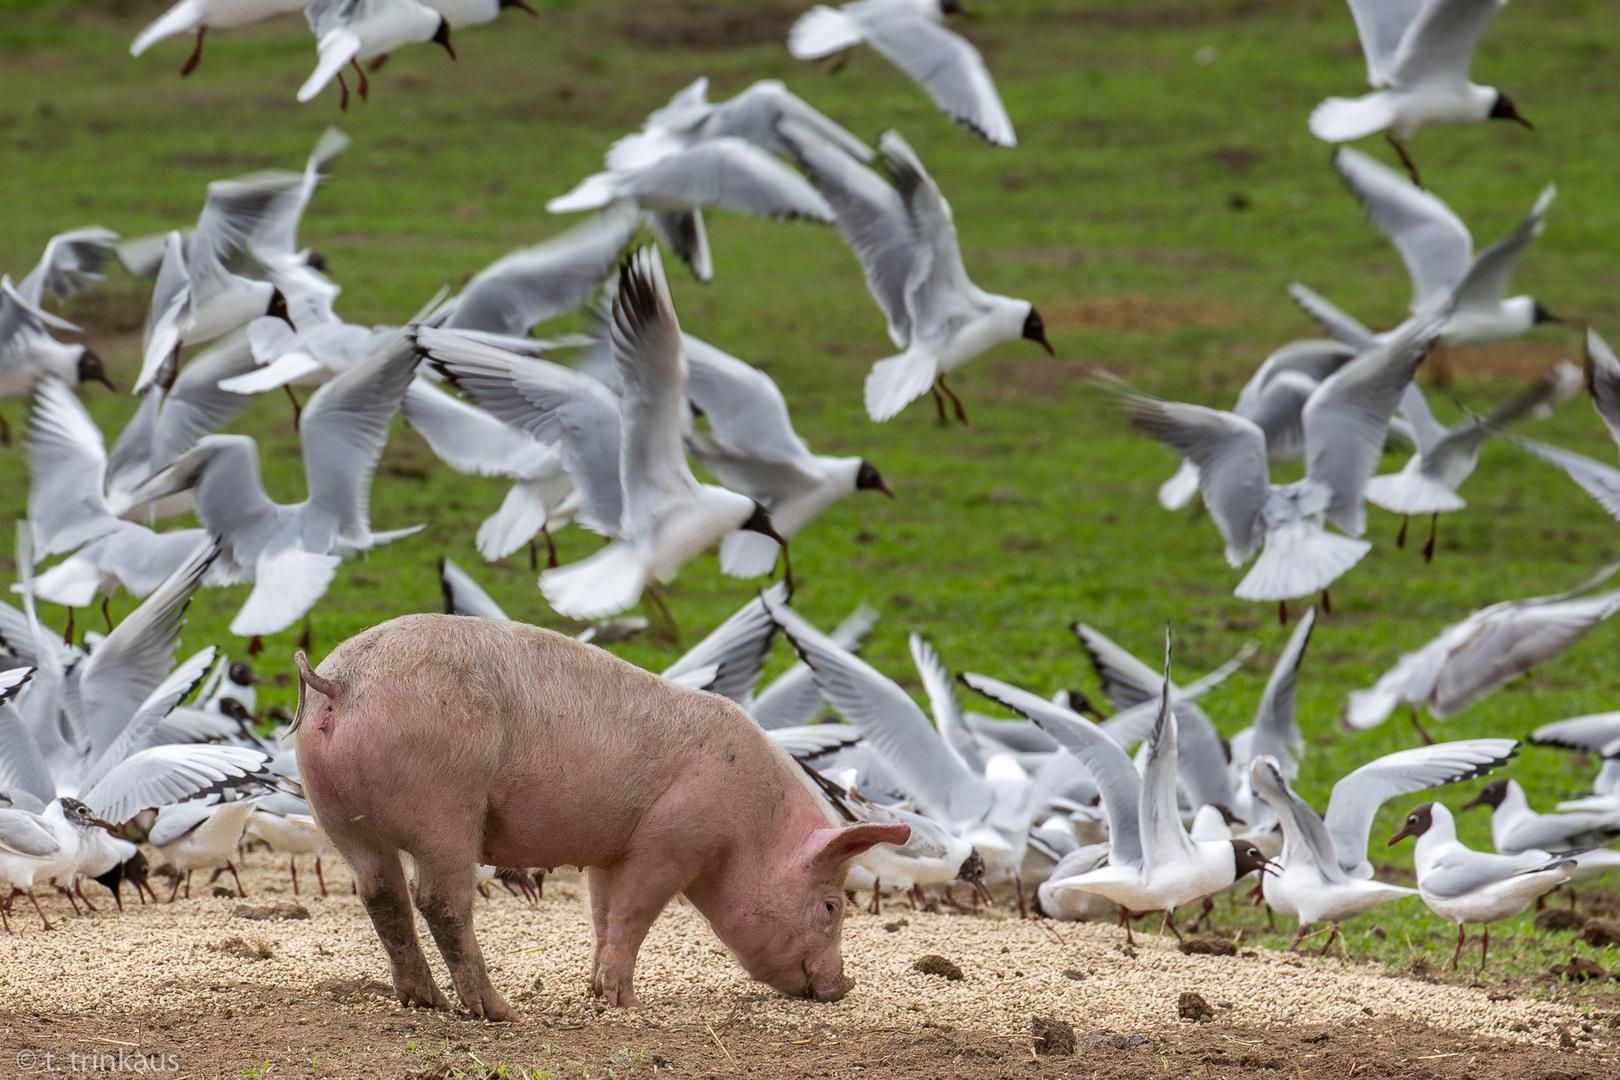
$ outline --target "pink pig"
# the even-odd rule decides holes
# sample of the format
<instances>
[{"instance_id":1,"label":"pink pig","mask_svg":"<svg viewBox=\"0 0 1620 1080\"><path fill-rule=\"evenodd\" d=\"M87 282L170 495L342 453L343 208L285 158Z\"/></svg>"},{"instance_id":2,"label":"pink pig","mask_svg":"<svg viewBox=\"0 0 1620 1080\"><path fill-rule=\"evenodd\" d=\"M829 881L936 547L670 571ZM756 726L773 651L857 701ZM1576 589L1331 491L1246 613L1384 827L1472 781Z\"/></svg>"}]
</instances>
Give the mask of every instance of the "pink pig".
<instances>
[{"instance_id":1,"label":"pink pig","mask_svg":"<svg viewBox=\"0 0 1620 1080\"><path fill-rule=\"evenodd\" d=\"M395 619L342 642L313 673L301 652L296 656L302 682L317 693L299 703L297 756L306 794L317 821L357 875L359 891L389 958L399 1001L447 1009L417 940L399 851L409 852L417 864L416 906L425 918L466 1008L488 1019L511 1019L514 1011L492 987L472 927L473 866L477 863L514 867L578 866L587 870L596 943L590 988L613 1005L639 1007L632 985L636 955L651 925L672 897L684 893L752 977L788 995L836 1001L854 984L843 973L840 943L846 861L877 843L905 843L909 826L861 824L840 828L794 762L735 704L719 696L680 687L596 648L539 627L477 618L426 614Z\"/></svg>"}]
</instances>

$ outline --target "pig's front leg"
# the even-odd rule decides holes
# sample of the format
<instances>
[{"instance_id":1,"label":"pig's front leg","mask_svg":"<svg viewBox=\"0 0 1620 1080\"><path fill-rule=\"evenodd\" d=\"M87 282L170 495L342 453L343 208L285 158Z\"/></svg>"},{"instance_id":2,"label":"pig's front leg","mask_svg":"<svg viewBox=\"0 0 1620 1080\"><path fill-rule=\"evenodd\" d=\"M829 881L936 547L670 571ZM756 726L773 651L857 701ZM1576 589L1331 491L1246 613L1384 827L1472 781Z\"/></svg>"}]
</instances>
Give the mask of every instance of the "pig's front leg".
<instances>
[{"instance_id":1,"label":"pig's front leg","mask_svg":"<svg viewBox=\"0 0 1620 1080\"><path fill-rule=\"evenodd\" d=\"M436 986L417 937L406 883L398 852L390 846L384 849L334 841L356 876L359 893L388 956L397 997L402 1005L450 1010L450 1003Z\"/></svg>"},{"instance_id":2,"label":"pig's front leg","mask_svg":"<svg viewBox=\"0 0 1620 1080\"><path fill-rule=\"evenodd\" d=\"M472 860L458 853L448 852L443 854L416 854L418 873L416 905L427 923L444 958L461 1001L474 1014L487 1020L508 1021L516 1019L516 1013L490 983L485 963L474 934L471 915L473 887Z\"/></svg>"},{"instance_id":3,"label":"pig's front leg","mask_svg":"<svg viewBox=\"0 0 1620 1080\"><path fill-rule=\"evenodd\" d=\"M593 918L597 925L598 941L591 989L615 1007L642 1008L633 990L634 969L639 948L655 920L672 898L684 888L691 875L691 868L663 853L633 855L609 871L599 872L606 881L605 919L596 915L596 891L599 879L596 873L591 877Z\"/></svg>"},{"instance_id":4,"label":"pig's front leg","mask_svg":"<svg viewBox=\"0 0 1620 1080\"><path fill-rule=\"evenodd\" d=\"M608 936L608 915L612 885L611 875L605 870L593 867L586 870L595 941L590 978L590 990L593 996L600 997L604 996L602 969L603 948Z\"/></svg>"}]
</instances>

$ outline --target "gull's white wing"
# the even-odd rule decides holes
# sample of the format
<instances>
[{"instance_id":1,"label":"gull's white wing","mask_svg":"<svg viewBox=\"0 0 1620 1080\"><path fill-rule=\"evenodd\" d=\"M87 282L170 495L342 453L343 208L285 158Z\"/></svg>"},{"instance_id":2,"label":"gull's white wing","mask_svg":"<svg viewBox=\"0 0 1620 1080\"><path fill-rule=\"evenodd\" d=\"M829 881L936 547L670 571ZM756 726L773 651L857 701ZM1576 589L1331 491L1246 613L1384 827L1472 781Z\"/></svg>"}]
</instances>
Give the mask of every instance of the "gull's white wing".
<instances>
[{"instance_id":1,"label":"gull's white wing","mask_svg":"<svg viewBox=\"0 0 1620 1080\"><path fill-rule=\"evenodd\" d=\"M0 790L10 792L21 791L48 803L57 796L56 783L39 747L25 723L14 707L9 702L0 706Z\"/></svg>"},{"instance_id":2,"label":"gull's white wing","mask_svg":"<svg viewBox=\"0 0 1620 1080\"><path fill-rule=\"evenodd\" d=\"M860 731L852 725L828 723L770 729L768 735L796 758L811 758L821 754L860 742L863 737Z\"/></svg>"},{"instance_id":3,"label":"gull's white wing","mask_svg":"<svg viewBox=\"0 0 1620 1080\"><path fill-rule=\"evenodd\" d=\"M1156 699L1162 690L1163 674L1143 662L1127 649L1115 642L1099 630L1086 624L1077 622L1071 627L1103 686L1105 696L1115 709L1124 710Z\"/></svg>"},{"instance_id":4,"label":"gull's white wing","mask_svg":"<svg viewBox=\"0 0 1620 1080\"><path fill-rule=\"evenodd\" d=\"M1304 862L1316 866L1326 881L1338 884L1346 883L1349 879L1336 854L1333 841L1322 818L1290 788L1276 759L1268 755L1260 755L1255 758L1250 767L1250 775L1255 792L1275 813L1282 827L1284 843L1281 859L1285 866Z\"/></svg>"},{"instance_id":5,"label":"gull's white wing","mask_svg":"<svg viewBox=\"0 0 1620 1080\"><path fill-rule=\"evenodd\" d=\"M175 744L153 747L136 753L114 768L95 786L81 797L101 818L117 824L128 820L144 809L160 807L235 787L249 780L269 777L263 768L269 759L262 751L232 746L204 744Z\"/></svg>"},{"instance_id":6,"label":"gull's white wing","mask_svg":"<svg viewBox=\"0 0 1620 1080\"><path fill-rule=\"evenodd\" d=\"M1371 221L1394 243L1406 263L1414 285L1413 310L1451 292L1466 276L1473 258L1473 241L1465 224L1439 198L1369 156L1346 146L1335 152L1335 165L1361 203Z\"/></svg>"},{"instance_id":7,"label":"gull's white wing","mask_svg":"<svg viewBox=\"0 0 1620 1080\"><path fill-rule=\"evenodd\" d=\"M218 543L211 537L203 539L184 562L98 645L79 669L80 722L94 756L101 757L119 740L138 713L142 703L169 675L188 603L218 555Z\"/></svg>"},{"instance_id":8,"label":"gull's white wing","mask_svg":"<svg viewBox=\"0 0 1620 1080\"><path fill-rule=\"evenodd\" d=\"M1377 344L1377 337L1369 328L1317 293L1301 283L1293 282L1288 287L1289 294L1303 310L1313 318L1334 338L1361 353Z\"/></svg>"},{"instance_id":9,"label":"gull's white wing","mask_svg":"<svg viewBox=\"0 0 1620 1080\"><path fill-rule=\"evenodd\" d=\"M328 126L318 140L309 157L299 181L278 195L267 208L253 234L252 240L255 250L265 256L295 256L297 252L297 231L304 212L321 178L319 169L346 150L351 142L350 138L335 126Z\"/></svg>"},{"instance_id":10,"label":"gull's white wing","mask_svg":"<svg viewBox=\"0 0 1620 1080\"><path fill-rule=\"evenodd\" d=\"M40 261L18 286L18 291L34 305L39 305L47 289L60 302L66 301L102 279L100 271L112 254L119 235L100 226L91 226L59 234L49 240Z\"/></svg>"},{"instance_id":11,"label":"gull's white wing","mask_svg":"<svg viewBox=\"0 0 1620 1080\"><path fill-rule=\"evenodd\" d=\"M621 405L620 477L625 502L621 533L626 537L649 538L668 507L688 500L698 487L686 460L682 431L686 391L686 377L680 331L657 247L646 247L637 252L621 272L619 289L613 303L610 331L616 364L624 383Z\"/></svg>"},{"instance_id":12,"label":"gull's white wing","mask_svg":"<svg viewBox=\"0 0 1620 1080\"><path fill-rule=\"evenodd\" d=\"M1157 866L1192 860L1194 855L1193 843L1180 821L1177 794L1179 762L1176 716L1172 707L1168 663L1157 721L1149 741L1147 757L1141 780L1140 824L1142 839L1144 874L1151 874Z\"/></svg>"},{"instance_id":13,"label":"gull's white wing","mask_svg":"<svg viewBox=\"0 0 1620 1080\"><path fill-rule=\"evenodd\" d=\"M1402 393L1399 408L1401 413L1413 430L1419 453L1426 456L1447 436L1449 430L1435 418L1417 382L1413 379Z\"/></svg>"},{"instance_id":14,"label":"gull's white wing","mask_svg":"<svg viewBox=\"0 0 1620 1080\"><path fill-rule=\"evenodd\" d=\"M837 214L839 230L856 254L870 291L888 321L890 337L898 347L905 348L911 339L912 327L906 289L920 263L932 259L932 253L896 188L867 166L817 139L813 134L791 119L783 121L779 130Z\"/></svg>"},{"instance_id":15,"label":"gull's white wing","mask_svg":"<svg viewBox=\"0 0 1620 1080\"><path fill-rule=\"evenodd\" d=\"M916 234L928 245L931 253L927 260L917 260L907 285L907 302L913 320L912 347L918 339L941 340L949 337L958 327L979 313L973 298L978 294L963 266L951 207L914 151L898 132L890 129L881 136L880 146L889 175L903 202Z\"/></svg>"},{"instance_id":16,"label":"gull's white wing","mask_svg":"<svg viewBox=\"0 0 1620 1080\"><path fill-rule=\"evenodd\" d=\"M704 680L699 688L718 694L746 707L761 672L777 631L777 625L766 605L767 596L772 603L786 605L789 597L787 582L780 582L770 588L763 596L751 600L662 673L664 678L681 682L681 676L700 668L713 667L713 674Z\"/></svg>"},{"instance_id":17,"label":"gull's white wing","mask_svg":"<svg viewBox=\"0 0 1620 1080\"><path fill-rule=\"evenodd\" d=\"M1015 132L980 53L968 40L927 18L917 6L910 4L862 5L852 14L863 30L868 43L919 84L941 110L994 145L1009 147L1016 146Z\"/></svg>"},{"instance_id":18,"label":"gull's white wing","mask_svg":"<svg viewBox=\"0 0 1620 1080\"><path fill-rule=\"evenodd\" d=\"M51 375L37 385L28 433L28 454L31 477L29 516L37 557L72 551L115 527L103 493L107 463L102 434L66 382Z\"/></svg>"},{"instance_id":19,"label":"gull's white wing","mask_svg":"<svg viewBox=\"0 0 1620 1080\"><path fill-rule=\"evenodd\" d=\"M794 432L785 399L773 380L765 373L688 334L681 335L688 370L687 395L708 420L712 440L731 454L773 463L801 463L811 454L803 440Z\"/></svg>"},{"instance_id":20,"label":"gull's white wing","mask_svg":"<svg viewBox=\"0 0 1620 1080\"><path fill-rule=\"evenodd\" d=\"M1097 784L1109 822L1110 861L1116 865L1137 868L1142 867L1142 838L1140 830L1141 780L1129 756L1109 735L1077 713L1000 681L967 672L961 677L964 684L1033 721L1079 760Z\"/></svg>"},{"instance_id":21,"label":"gull's white wing","mask_svg":"<svg viewBox=\"0 0 1620 1080\"><path fill-rule=\"evenodd\" d=\"M1334 785L1324 820L1342 869L1353 877L1370 878L1373 870L1367 858L1368 834L1379 807L1390 798L1434 787L1480 777L1507 763L1516 753L1516 739L1471 739L1414 748L1386 755L1351 772Z\"/></svg>"},{"instance_id":22,"label":"gull's white wing","mask_svg":"<svg viewBox=\"0 0 1620 1080\"><path fill-rule=\"evenodd\" d=\"M409 333L399 332L364 361L323 385L304 407L300 427L309 505L336 522L340 538L359 547L370 546L369 489L374 471L386 442L390 420L399 407L423 354Z\"/></svg>"},{"instance_id":23,"label":"gull's white wing","mask_svg":"<svg viewBox=\"0 0 1620 1080\"><path fill-rule=\"evenodd\" d=\"M909 639L911 655L930 702L934 720L942 739L967 769L978 775L984 775L985 764L971 732L966 725L947 670L932 645L918 634L912 633Z\"/></svg>"},{"instance_id":24,"label":"gull's white wing","mask_svg":"<svg viewBox=\"0 0 1620 1080\"><path fill-rule=\"evenodd\" d=\"M52 834L38 822L37 815L22 809L0 809L0 850L35 858L44 858L57 854L60 850L60 846Z\"/></svg>"},{"instance_id":25,"label":"gull's white wing","mask_svg":"<svg viewBox=\"0 0 1620 1080\"><path fill-rule=\"evenodd\" d=\"M160 682L139 705L117 737L93 759L82 780L83 789L92 789L118 765L150 742L158 726L182 701L201 685L218 652L213 646L209 646L180 664Z\"/></svg>"},{"instance_id":26,"label":"gull's white wing","mask_svg":"<svg viewBox=\"0 0 1620 1080\"><path fill-rule=\"evenodd\" d=\"M990 811L994 795L985 779L971 773L951 753L920 708L899 686L836 644L786 606L767 603L767 607L806 664L810 666L823 693L891 767L926 813L946 822L979 821Z\"/></svg>"},{"instance_id":27,"label":"gull's white wing","mask_svg":"<svg viewBox=\"0 0 1620 1080\"><path fill-rule=\"evenodd\" d=\"M1457 303L1460 307L1495 305L1506 297L1512 275L1520 260L1543 229L1545 212L1556 194L1556 186L1548 183L1530 212L1515 231L1479 253L1456 288Z\"/></svg>"},{"instance_id":28,"label":"gull's white wing","mask_svg":"<svg viewBox=\"0 0 1620 1080\"><path fill-rule=\"evenodd\" d=\"M801 661L795 664L769 684L749 706L750 713L761 727L770 730L809 724L825 699L815 682L812 670ZM835 628L829 636L839 647L857 654L878 617L878 611L863 604Z\"/></svg>"},{"instance_id":29,"label":"gull's white wing","mask_svg":"<svg viewBox=\"0 0 1620 1080\"><path fill-rule=\"evenodd\" d=\"M1403 36L1424 6L1424 0L1350 0L1349 5L1357 27L1367 64L1369 84L1379 88L1388 84L1392 67Z\"/></svg>"},{"instance_id":30,"label":"gull's white wing","mask_svg":"<svg viewBox=\"0 0 1620 1080\"><path fill-rule=\"evenodd\" d=\"M226 336L188 362L164 398L152 433L150 466L154 472L170 463L192 447L199 438L224 426L241 413L248 402L243 396L219 389L219 381L256 369L245 330L238 330Z\"/></svg>"},{"instance_id":31,"label":"gull's white wing","mask_svg":"<svg viewBox=\"0 0 1620 1080\"><path fill-rule=\"evenodd\" d=\"M1586 336L1586 370L1588 389L1594 406L1616 442L1620 442L1620 360L1606 341L1589 327Z\"/></svg>"},{"instance_id":32,"label":"gull's white wing","mask_svg":"<svg viewBox=\"0 0 1620 1080\"><path fill-rule=\"evenodd\" d=\"M829 224L837 220L830 205L803 177L766 151L741 138L725 137L700 142L617 180L622 194L634 197L643 208L657 210L716 207L759 216L782 219L804 218Z\"/></svg>"},{"instance_id":33,"label":"gull's white wing","mask_svg":"<svg viewBox=\"0 0 1620 1080\"><path fill-rule=\"evenodd\" d=\"M1316 609L1312 606L1300 620L1272 671L1256 713L1254 725L1254 753L1258 756L1264 754L1283 762L1293 762L1292 754L1303 749L1303 739L1295 721L1295 705L1298 674L1315 621Z\"/></svg>"},{"instance_id":34,"label":"gull's white wing","mask_svg":"<svg viewBox=\"0 0 1620 1080\"><path fill-rule=\"evenodd\" d=\"M1389 69L1390 82L1399 86L1413 85L1431 79L1467 80L1478 41L1494 16L1508 0L1426 0L1420 12L1404 34Z\"/></svg>"},{"instance_id":35,"label":"gull's white wing","mask_svg":"<svg viewBox=\"0 0 1620 1080\"><path fill-rule=\"evenodd\" d=\"M556 445L587 505L580 521L607 535L619 533L622 501L620 478L620 411L618 399L596 379L551 362L523 357L450 332L420 328L416 340L456 388L503 421L525 431L541 442Z\"/></svg>"},{"instance_id":36,"label":"gull's white wing","mask_svg":"<svg viewBox=\"0 0 1620 1080\"><path fill-rule=\"evenodd\" d=\"M346 28L340 27L324 33L317 32L318 63L316 68L297 92L297 101L307 102L319 94L362 49L362 41L358 34Z\"/></svg>"},{"instance_id":37,"label":"gull's white wing","mask_svg":"<svg viewBox=\"0 0 1620 1080\"><path fill-rule=\"evenodd\" d=\"M558 451L482 409L452 397L419 374L411 382L402 401L401 412L406 422L424 438L437 456L457 471L473 475L532 479L561 468Z\"/></svg>"},{"instance_id":38,"label":"gull's white wing","mask_svg":"<svg viewBox=\"0 0 1620 1080\"><path fill-rule=\"evenodd\" d=\"M440 582L446 612L451 614L487 618L510 622L509 617L489 595L464 571L446 557L440 561Z\"/></svg>"},{"instance_id":39,"label":"gull's white wing","mask_svg":"<svg viewBox=\"0 0 1620 1080\"><path fill-rule=\"evenodd\" d=\"M247 600L230 623L231 632L240 636L256 636L280 632L304 616L327 590L342 560L340 556L310 552L297 547L290 547L261 556L254 565L254 587Z\"/></svg>"},{"instance_id":40,"label":"gull's white wing","mask_svg":"<svg viewBox=\"0 0 1620 1080\"><path fill-rule=\"evenodd\" d=\"M1528 451L1564 469L1571 479L1590 494L1611 515L1620 521L1620 471L1588 457L1533 440L1511 435L1503 436Z\"/></svg>"},{"instance_id":41,"label":"gull's white wing","mask_svg":"<svg viewBox=\"0 0 1620 1080\"><path fill-rule=\"evenodd\" d=\"M143 340L143 359L142 368L134 387L136 393L142 392L153 382L180 342L180 325L190 302L191 276L184 240L179 232L172 231L166 235L163 256L158 269Z\"/></svg>"},{"instance_id":42,"label":"gull's white wing","mask_svg":"<svg viewBox=\"0 0 1620 1080\"><path fill-rule=\"evenodd\" d=\"M442 327L449 330L463 329L521 336L537 323L580 306L611 272L638 225L639 215L634 205L626 203L610 206L591 219L547 241L509 253L474 276L454 301L454 308Z\"/></svg>"},{"instance_id":43,"label":"gull's white wing","mask_svg":"<svg viewBox=\"0 0 1620 1080\"><path fill-rule=\"evenodd\" d=\"M1327 517L1348 535L1360 536L1365 530L1365 510L1362 494L1383 450L1386 430L1405 389L1440 332L1448 309L1414 317L1391 333L1383 343L1362 354L1325 380L1307 403L1303 412L1306 441L1306 476L1332 491Z\"/></svg>"},{"instance_id":44,"label":"gull's white wing","mask_svg":"<svg viewBox=\"0 0 1620 1080\"><path fill-rule=\"evenodd\" d=\"M700 137L737 136L775 152L793 155L793 150L784 144L778 133L778 125L788 119L838 150L862 161L871 161L875 154L865 143L791 92L779 80L769 79L756 82L727 101L709 107L695 131ZM656 113L649 120L650 126L660 114Z\"/></svg>"},{"instance_id":45,"label":"gull's white wing","mask_svg":"<svg viewBox=\"0 0 1620 1080\"><path fill-rule=\"evenodd\" d=\"M1231 565L1240 566L1254 553L1262 538L1260 514L1269 493L1269 467L1264 433L1253 422L1231 413L1190 404L1170 402L1133 392L1121 393L1122 404L1133 424L1199 467L1202 498L1226 544L1226 557Z\"/></svg>"},{"instance_id":46,"label":"gull's white wing","mask_svg":"<svg viewBox=\"0 0 1620 1080\"><path fill-rule=\"evenodd\" d=\"M1557 746L1599 754L1620 736L1620 711L1586 715L1542 725L1533 730L1528 739L1532 744Z\"/></svg>"}]
</instances>

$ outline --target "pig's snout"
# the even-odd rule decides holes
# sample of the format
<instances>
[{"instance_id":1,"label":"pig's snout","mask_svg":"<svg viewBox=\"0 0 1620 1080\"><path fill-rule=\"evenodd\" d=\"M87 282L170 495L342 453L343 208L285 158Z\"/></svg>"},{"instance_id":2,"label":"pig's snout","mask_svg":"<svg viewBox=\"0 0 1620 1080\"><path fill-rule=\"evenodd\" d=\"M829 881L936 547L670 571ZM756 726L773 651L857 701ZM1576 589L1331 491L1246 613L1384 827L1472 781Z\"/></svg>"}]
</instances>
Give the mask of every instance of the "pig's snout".
<instances>
[{"instance_id":1,"label":"pig's snout","mask_svg":"<svg viewBox=\"0 0 1620 1080\"><path fill-rule=\"evenodd\" d=\"M839 973L834 983L824 987L817 987L812 984L810 996L819 1001L834 1002L844 997L855 985L855 980Z\"/></svg>"}]
</instances>

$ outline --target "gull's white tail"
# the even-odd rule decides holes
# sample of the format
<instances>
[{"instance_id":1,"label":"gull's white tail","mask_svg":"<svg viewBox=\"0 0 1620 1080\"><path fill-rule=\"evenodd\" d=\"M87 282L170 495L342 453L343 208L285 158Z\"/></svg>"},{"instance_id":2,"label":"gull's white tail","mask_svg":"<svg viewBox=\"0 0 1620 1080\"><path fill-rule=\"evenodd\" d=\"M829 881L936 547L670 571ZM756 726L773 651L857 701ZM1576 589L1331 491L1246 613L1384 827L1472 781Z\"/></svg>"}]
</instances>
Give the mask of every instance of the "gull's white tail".
<instances>
[{"instance_id":1,"label":"gull's white tail","mask_svg":"<svg viewBox=\"0 0 1620 1080\"><path fill-rule=\"evenodd\" d=\"M1301 522L1270 530L1267 534L1263 550L1250 571L1234 591L1238 598L1261 601L1275 601L1310 595L1325 588L1356 564L1371 548L1371 543L1326 532L1322 525L1312 522Z\"/></svg>"},{"instance_id":2,"label":"gull's white tail","mask_svg":"<svg viewBox=\"0 0 1620 1080\"><path fill-rule=\"evenodd\" d=\"M476 542L479 553L487 560L493 561L501 559L517 550L530 541L549 521L542 483L530 481L519 481L512 486L499 509L482 523L477 533Z\"/></svg>"},{"instance_id":3,"label":"gull's white tail","mask_svg":"<svg viewBox=\"0 0 1620 1080\"><path fill-rule=\"evenodd\" d=\"M723 572L736 578L750 578L769 573L774 568L781 549L775 541L757 532L738 530L726 535L720 546L720 561Z\"/></svg>"},{"instance_id":4,"label":"gull's white tail","mask_svg":"<svg viewBox=\"0 0 1620 1080\"><path fill-rule=\"evenodd\" d=\"M881 422L893 417L930 387L937 375L937 361L933 356L916 349L910 349L906 353L880 361L875 364L865 383L865 405L872 420Z\"/></svg>"},{"instance_id":5,"label":"gull's white tail","mask_svg":"<svg viewBox=\"0 0 1620 1080\"><path fill-rule=\"evenodd\" d=\"M1199 493L1200 471L1198 466L1189 460L1184 460L1176 473L1162 484L1158 490L1158 500L1165 509L1175 511L1182 509Z\"/></svg>"},{"instance_id":6,"label":"gull's white tail","mask_svg":"<svg viewBox=\"0 0 1620 1080\"><path fill-rule=\"evenodd\" d=\"M202 20L204 12L201 0L181 0L141 32L130 46L131 56L139 56L152 45L166 38L195 30Z\"/></svg>"},{"instance_id":7,"label":"gull's white tail","mask_svg":"<svg viewBox=\"0 0 1620 1080\"><path fill-rule=\"evenodd\" d=\"M638 553L627 543L615 541L591 557L569 565L545 571L539 578L540 587L547 600L559 614L580 619L602 618L628 609L638 601L646 583L646 572Z\"/></svg>"},{"instance_id":8,"label":"gull's white tail","mask_svg":"<svg viewBox=\"0 0 1620 1080\"><path fill-rule=\"evenodd\" d=\"M1338 143L1352 141L1388 128L1395 121L1395 110L1389 92L1381 91L1358 98L1329 97L1317 106L1308 120L1311 133L1324 141Z\"/></svg>"},{"instance_id":9,"label":"gull's white tail","mask_svg":"<svg viewBox=\"0 0 1620 1080\"><path fill-rule=\"evenodd\" d=\"M320 93L351 59L358 55L363 45L359 36L350 30L339 29L330 31L321 38L318 44L319 62L315 70L297 94L297 101L307 102Z\"/></svg>"},{"instance_id":10,"label":"gull's white tail","mask_svg":"<svg viewBox=\"0 0 1620 1080\"><path fill-rule=\"evenodd\" d=\"M842 11L823 5L818 5L800 17L791 29L788 43L791 54L798 59L817 59L861 43L864 37L858 24Z\"/></svg>"}]
</instances>

